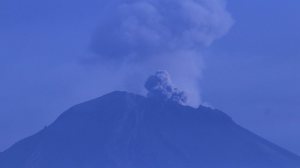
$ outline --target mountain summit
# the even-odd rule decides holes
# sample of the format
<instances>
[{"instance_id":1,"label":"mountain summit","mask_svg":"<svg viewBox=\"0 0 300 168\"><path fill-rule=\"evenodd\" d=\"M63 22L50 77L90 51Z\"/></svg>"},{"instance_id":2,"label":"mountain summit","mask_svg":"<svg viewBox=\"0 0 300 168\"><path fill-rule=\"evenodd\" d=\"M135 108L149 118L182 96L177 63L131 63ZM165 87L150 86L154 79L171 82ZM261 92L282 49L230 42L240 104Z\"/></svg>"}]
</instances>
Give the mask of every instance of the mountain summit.
<instances>
[{"instance_id":1,"label":"mountain summit","mask_svg":"<svg viewBox=\"0 0 300 168\"><path fill-rule=\"evenodd\" d=\"M300 158L237 125L229 116L220 111L201 106L197 109L172 101L163 101L153 98L141 96L125 92L114 92L96 99L74 106L65 112L52 124L36 134L19 142L0 154L0 168L7 168L300 168Z\"/></svg>"}]
</instances>

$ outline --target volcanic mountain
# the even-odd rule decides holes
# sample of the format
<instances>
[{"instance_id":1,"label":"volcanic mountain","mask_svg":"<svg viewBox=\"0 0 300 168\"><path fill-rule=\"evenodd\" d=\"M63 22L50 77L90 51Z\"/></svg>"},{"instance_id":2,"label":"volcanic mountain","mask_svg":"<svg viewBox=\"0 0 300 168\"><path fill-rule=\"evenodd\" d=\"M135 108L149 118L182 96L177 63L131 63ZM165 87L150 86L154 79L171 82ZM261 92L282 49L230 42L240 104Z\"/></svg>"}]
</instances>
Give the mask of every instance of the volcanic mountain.
<instances>
[{"instance_id":1,"label":"volcanic mountain","mask_svg":"<svg viewBox=\"0 0 300 168\"><path fill-rule=\"evenodd\" d=\"M117 91L75 106L65 112L52 124L34 135L19 142L0 154L0 168L7 168L300 168L300 158L294 154L252 133L236 124L231 118L221 111L202 106L195 108L186 106L174 101L157 99L124 92Z\"/></svg>"}]
</instances>

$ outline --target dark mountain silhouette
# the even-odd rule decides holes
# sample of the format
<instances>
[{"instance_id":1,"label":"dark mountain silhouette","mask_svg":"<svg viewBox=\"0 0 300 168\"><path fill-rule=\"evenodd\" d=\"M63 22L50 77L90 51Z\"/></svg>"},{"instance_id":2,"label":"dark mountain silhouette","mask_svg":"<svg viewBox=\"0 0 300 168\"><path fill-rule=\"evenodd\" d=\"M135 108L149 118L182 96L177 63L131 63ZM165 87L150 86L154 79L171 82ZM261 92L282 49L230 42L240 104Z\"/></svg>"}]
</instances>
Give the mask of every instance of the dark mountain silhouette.
<instances>
[{"instance_id":1,"label":"dark mountain silhouette","mask_svg":"<svg viewBox=\"0 0 300 168\"><path fill-rule=\"evenodd\" d=\"M201 106L197 109L167 100L160 100L123 92L114 92L101 97L75 106L63 113L55 122L38 133L19 142L0 154L0 168L300 168L300 158L235 124L230 117L220 111Z\"/></svg>"}]
</instances>

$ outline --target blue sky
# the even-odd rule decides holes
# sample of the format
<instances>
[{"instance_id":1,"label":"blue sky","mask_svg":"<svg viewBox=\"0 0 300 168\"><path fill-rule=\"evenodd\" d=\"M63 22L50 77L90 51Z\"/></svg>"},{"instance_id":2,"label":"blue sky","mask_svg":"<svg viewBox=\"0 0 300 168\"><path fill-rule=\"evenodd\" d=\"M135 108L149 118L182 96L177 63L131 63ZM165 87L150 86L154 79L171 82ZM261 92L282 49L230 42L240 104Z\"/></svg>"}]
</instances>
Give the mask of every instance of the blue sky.
<instances>
[{"instance_id":1,"label":"blue sky","mask_svg":"<svg viewBox=\"0 0 300 168\"><path fill-rule=\"evenodd\" d=\"M75 1L1 0L0 5L0 74L1 78L0 97L1 106L0 119L0 150L3 150L16 141L34 133L50 123L64 110L75 104L103 94L111 90L115 87L115 80L104 72L111 70L104 66L99 69L94 67L78 66L78 61L89 54L89 46L93 35L99 24L100 10L104 2L94 0L86 1L81 0ZM300 154L300 88L300 66L300 32L300 17L299 10L300 2L292 0L283 1L275 0L271 2L258 0L248 1L228 0L228 10L236 22L227 35L214 42L210 47L205 50L205 68L200 82L203 100L229 114L240 124L276 143Z\"/></svg>"},{"instance_id":2,"label":"blue sky","mask_svg":"<svg viewBox=\"0 0 300 168\"><path fill-rule=\"evenodd\" d=\"M206 60L207 66L203 81L204 98L214 105L230 114L241 124L261 135L279 144L299 153L300 149L299 138L300 124L299 126L300 110L300 78L299 74L300 70L300 47L299 49L300 35L299 31L300 25L300 17L299 8L300 2L296 1L246 1L230 0L228 6L230 11L236 22L227 36L215 42L213 46L210 48L211 54Z\"/></svg>"}]
</instances>

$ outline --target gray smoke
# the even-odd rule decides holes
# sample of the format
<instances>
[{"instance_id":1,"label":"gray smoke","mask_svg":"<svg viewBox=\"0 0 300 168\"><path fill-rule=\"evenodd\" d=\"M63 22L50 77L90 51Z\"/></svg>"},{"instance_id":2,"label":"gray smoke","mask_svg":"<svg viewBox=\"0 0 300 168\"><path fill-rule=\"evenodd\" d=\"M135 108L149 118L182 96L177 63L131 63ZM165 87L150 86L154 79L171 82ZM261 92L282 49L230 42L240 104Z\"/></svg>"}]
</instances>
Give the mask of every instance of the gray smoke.
<instances>
[{"instance_id":1,"label":"gray smoke","mask_svg":"<svg viewBox=\"0 0 300 168\"><path fill-rule=\"evenodd\" d=\"M199 104L200 100L200 92L198 82L202 75L203 65L202 55L201 51L207 47L215 40L223 36L230 28L233 22L232 18L226 9L226 3L222 0L115 0L107 3L103 9L98 29L92 40L91 48L95 55L90 59L94 62L109 64L113 66L114 71L123 78L134 91L139 92L141 87L132 86L134 82L141 86L141 83L135 81L145 78L149 74L159 69L165 69L173 75L174 82L180 87L184 89L190 98L189 104Z\"/></svg>"},{"instance_id":2,"label":"gray smoke","mask_svg":"<svg viewBox=\"0 0 300 168\"><path fill-rule=\"evenodd\" d=\"M159 99L160 100L173 101L181 104L185 104L187 100L187 97L184 92L174 87L170 77L169 73L165 71L159 71L152 75L148 78L148 79L145 84L145 88L146 88L148 92L147 96L151 98Z\"/></svg>"}]
</instances>

